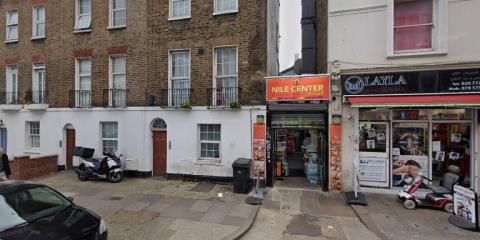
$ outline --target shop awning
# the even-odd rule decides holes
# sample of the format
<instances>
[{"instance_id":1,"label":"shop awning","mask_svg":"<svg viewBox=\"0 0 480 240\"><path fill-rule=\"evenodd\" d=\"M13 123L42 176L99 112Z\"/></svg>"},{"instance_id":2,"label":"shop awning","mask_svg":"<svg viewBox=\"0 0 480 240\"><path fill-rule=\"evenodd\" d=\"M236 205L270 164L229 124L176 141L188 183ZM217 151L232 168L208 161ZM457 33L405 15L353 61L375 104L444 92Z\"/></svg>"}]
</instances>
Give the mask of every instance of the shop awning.
<instances>
[{"instance_id":1,"label":"shop awning","mask_svg":"<svg viewBox=\"0 0 480 240\"><path fill-rule=\"evenodd\" d=\"M345 96L346 102L350 103L352 107L448 107L453 106L457 107L460 106L475 106L480 107L480 95L475 95L471 94L469 95L427 95L417 96L419 95L411 96Z\"/></svg>"}]
</instances>

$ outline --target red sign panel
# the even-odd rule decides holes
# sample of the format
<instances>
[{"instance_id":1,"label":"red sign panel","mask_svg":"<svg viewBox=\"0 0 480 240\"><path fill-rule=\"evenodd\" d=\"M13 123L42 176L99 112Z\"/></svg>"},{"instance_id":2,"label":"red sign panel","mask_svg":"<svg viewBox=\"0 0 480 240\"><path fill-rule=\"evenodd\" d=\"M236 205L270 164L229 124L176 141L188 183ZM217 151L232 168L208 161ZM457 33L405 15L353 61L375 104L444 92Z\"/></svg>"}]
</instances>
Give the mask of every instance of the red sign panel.
<instances>
[{"instance_id":1,"label":"red sign panel","mask_svg":"<svg viewBox=\"0 0 480 240\"><path fill-rule=\"evenodd\" d=\"M300 76L288 77L270 78L266 80L267 95L267 101L294 101L317 100L330 100L330 81L328 75L323 75L321 76Z\"/></svg>"},{"instance_id":2,"label":"red sign panel","mask_svg":"<svg viewBox=\"0 0 480 240\"><path fill-rule=\"evenodd\" d=\"M265 179L266 157L266 125L263 123L253 123L253 152L252 150L253 157L253 166L251 176L255 178L258 170L260 179Z\"/></svg>"}]
</instances>

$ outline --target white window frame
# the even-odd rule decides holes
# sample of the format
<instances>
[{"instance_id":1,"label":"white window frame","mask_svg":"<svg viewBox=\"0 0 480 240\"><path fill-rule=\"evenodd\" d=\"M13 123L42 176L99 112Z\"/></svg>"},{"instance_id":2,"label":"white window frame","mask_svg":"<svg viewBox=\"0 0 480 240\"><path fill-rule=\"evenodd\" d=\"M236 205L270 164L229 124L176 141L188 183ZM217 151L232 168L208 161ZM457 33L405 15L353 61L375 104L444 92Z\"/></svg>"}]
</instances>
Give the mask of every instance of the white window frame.
<instances>
[{"instance_id":1,"label":"white window frame","mask_svg":"<svg viewBox=\"0 0 480 240\"><path fill-rule=\"evenodd\" d=\"M18 73L19 73L18 69L18 65L14 64L10 65L6 65L6 86L5 100L7 104L11 104L18 101ZM14 80L12 76L15 74L16 78ZM15 82L15 84L12 84L13 79Z\"/></svg>"},{"instance_id":2,"label":"white window frame","mask_svg":"<svg viewBox=\"0 0 480 240\"><path fill-rule=\"evenodd\" d=\"M198 147L198 159L201 160L213 161L217 163L220 163L222 158L222 146L221 142L222 138L222 125L219 123L201 123L197 125L198 139L197 137ZM216 125L220 126L220 140L202 140L201 137L202 132L201 130L201 126L204 125ZM202 157L202 146L201 148L202 143L209 143L218 144L219 158L214 158Z\"/></svg>"},{"instance_id":3,"label":"white window frame","mask_svg":"<svg viewBox=\"0 0 480 240\"><path fill-rule=\"evenodd\" d=\"M40 121L27 121L25 131L26 129L26 147L28 151L36 151L40 150L41 142L41 126ZM31 133L32 125L33 124L38 124L38 134L33 134ZM38 137L38 146L32 146L32 137Z\"/></svg>"},{"instance_id":4,"label":"white window frame","mask_svg":"<svg viewBox=\"0 0 480 240\"><path fill-rule=\"evenodd\" d=\"M91 30L92 22L92 0L87 0L90 1L90 12L87 14L80 14L80 0L75 0L75 23L74 30L77 31L87 31ZM78 26L80 18L83 17L87 17L85 16L89 16L89 26L84 28L82 28Z\"/></svg>"},{"instance_id":5,"label":"white window frame","mask_svg":"<svg viewBox=\"0 0 480 240\"><path fill-rule=\"evenodd\" d=\"M89 56L84 58L76 58L75 61L75 91L76 89L75 96L75 104L78 106L84 107L88 107L92 105L92 60ZM83 106L86 105L82 102L77 102L80 98L81 97L77 98L76 94L77 95L79 90L81 90L90 91L89 102L88 106ZM89 75L85 74L80 74L80 62L85 60L89 60L90 62L90 73ZM90 77L90 89L80 89L81 84L80 83L80 78L83 77L88 77L86 76Z\"/></svg>"},{"instance_id":6,"label":"white window frame","mask_svg":"<svg viewBox=\"0 0 480 240\"><path fill-rule=\"evenodd\" d=\"M19 39L20 32L19 31L19 13L18 9L11 9L13 10L8 10L6 13L6 27L5 38L5 42L17 42ZM16 28L17 30L17 38L9 38L9 29L11 29L12 28ZM16 12L17 16L17 21L16 23L12 23L9 21L10 17L10 15L14 12Z\"/></svg>"},{"instance_id":7,"label":"white window frame","mask_svg":"<svg viewBox=\"0 0 480 240\"><path fill-rule=\"evenodd\" d=\"M100 134L101 146L102 152L105 151L104 141L115 141L116 143L116 151L112 153L114 153L117 152L119 148L119 123L116 121L103 121L105 122L100 122ZM110 138L104 137L103 133L104 128L104 124L115 124L116 126L116 138Z\"/></svg>"},{"instance_id":8,"label":"white window frame","mask_svg":"<svg viewBox=\"0 0 480 240\"><path fill-rule=\"evenodd\" d=\"M126 89L127 87L127 59L126 54L117 54L115 55L110 55L109 60L109 88L112 89ZM114 72L113 67L113 63L115 58L124 58L125 60L124 72ZM124 75L125 77L125 87L121 88L114 88L114 76L117 75Z\"/></svg>"},{"instance_id":9,"label":"white window frame","mask_svg":"<svg viewBox=\"0 0 480 240\"><path fill-rule=\"evenodd\" d=\"M239 67L238 58L239 60L238 51L238 46L236 45L227 45L225 46L218 46L214 47L214 52L213 50L214 55L213 68L213 88L216 88L217 86L217 77L218 79L217 72L217 50L222 49L235 48L236 50L236 75L228 75L222 76L223 78L232 77L236 77L237 79L237 86L238 88L239 80L239 70L238 65Z\"/></svg>"},{"instance_id":10,"label":"white window frame","mask_svg":"<svg viewBox=\"0 0 480 240\"><path fill-rule=\"evenodd\" d=\"M32 39L41 39L46 37L46 6L43 4L39 5L37 5L32 7ZM37 21L38 15L37 17L37 12L38 8L43 8L44 14L44 19L39 21ZM37 30L37 25L39 25L42 24L44 25L44 31L43 35L38 35Z\"/></svg>"},{"instance_id":11,"label":"white window frame","mask_svg":"<svg viewBox=\"0 0 480 240\"><path fill-rule=\"evenodd\" d=\"M45 94L46 84L46 67L45 62L37 62L32 64L32 99L34 103L45 103L46 93ZM37 74L39 72L43 72L43 77L41 85Z\"/></svg>"},{"instance_id":12,"label":"white window frame","mask_svg":"<svg viewBox=\"0 0 480 240\"><path fill-rule=\"evenodd\" d=\"M448 7L449 1L439 0L433 0L433 16L432 20L433 24L432 33L432 49L421 49L402 51L394 51L394 12L395 0L388 0L387 5L387 15L386 34L387 32L386 41L386 58L405 57L414 56L437 55L444 55L448 53Z\"/></svg>"},{"instance_id":13,"label":"white window frame","mask_svg":"<svg viewBox=\"0 0 480 240\"><path fill-rule=\"evenodd\" d=\"M178 16L174 17L173 12L173 1L180 1L178 0L169 0L169 20L173 21L174 20L178 20L187 19L191 18L191 10L192 6L191 4L191 0L184 0L187 1L187 4L189 7L187 14L188 15L182 16Z\"/></svg>"},{"instance_id":14,"label":"white window frame","mask_svg":"<svg viewBox=\"0 0 480 240\"><path fill-rule=\"evenodd\" d=\"M173 91L174 87L173 86L173 80L177 80L173 78L173 61L172 54L176 52L188 52L189 67L188 72L189 70L188 81L188 85L186 89L190 89L191 83L191 49L175 49L169 51L168 70L168 88L172 91L169 95L169 106L171 106L175 105L174 103L174 95ZM181 105L181 103L177 103L176 105ZM192 93L188 92L189 96ZM185 79L183 78L177 78L180 79ZM190 96L187 97L190 98Z\"/></svg>"},{"instance_id":15,"label":"white window frame","mask_svg":"<svg viewBox=\"0 0 480 240\"><path fill-rule=\"evenodd\" d=\"M114 9L113 6L113 2L116 0L109 0L109 27L107 28L112 29L123 28L127 27L127 17L128 13L127 8L128 0L125 0L125 7L123 8ZM125 15L126 19L125 20L125 24L121 25L114 25L114 12L116 12L117 11L125 11Z\"/></svg>"},{"instance_id":16,"label":"white window frame","mask_svg":"<svg viewBox=\"0 0 480 240\"><path fill-rule=\"evenodd\" d=\"M124 107L126 107L127 93L127 59L126 54L120 54L116 55L110 55L109 60L109 93L108 91L109 99L109 106ZM123 72L114 72L114 59L120 59L118 58L123 58L125 63ZM124 86L120 88L116 87L115 88L114 80L116 75L124 75Z\"/></svg>"},{"instance_id":17,"label":"white window frame","mask_svg":"<svg viewBox=\"0 0 480 240\"><path fill-rule=\"evenodd\" d=\"M214 2L214 10L213 15L220 15L224 14L237 13L239 10L239 2L238 0L234 0L236 5L236 7L235 9L227 10L220 10L222 11L217 10L217 5L219 0L213 0Z\"/></svg>"}]
</instances>

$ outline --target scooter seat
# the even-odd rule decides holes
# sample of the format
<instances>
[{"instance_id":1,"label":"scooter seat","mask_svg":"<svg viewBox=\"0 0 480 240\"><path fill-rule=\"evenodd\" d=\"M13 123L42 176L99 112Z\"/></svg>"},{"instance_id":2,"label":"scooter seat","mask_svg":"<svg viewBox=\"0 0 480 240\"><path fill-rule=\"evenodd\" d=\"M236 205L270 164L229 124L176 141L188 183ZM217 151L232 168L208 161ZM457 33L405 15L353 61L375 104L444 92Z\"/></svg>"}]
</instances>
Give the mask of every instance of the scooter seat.
<instances>
[{"instance_id":1,"label":"scooter seat","mask_svg":"<svg viewBox=\"0 0 480 240\"><path fill-rule=\"evenodd\" d=\"M428 188L431 190L436 194L451 194L452 192L452 191L442 186L438 186L428 185Z\"/></svg>"}]
</instances>

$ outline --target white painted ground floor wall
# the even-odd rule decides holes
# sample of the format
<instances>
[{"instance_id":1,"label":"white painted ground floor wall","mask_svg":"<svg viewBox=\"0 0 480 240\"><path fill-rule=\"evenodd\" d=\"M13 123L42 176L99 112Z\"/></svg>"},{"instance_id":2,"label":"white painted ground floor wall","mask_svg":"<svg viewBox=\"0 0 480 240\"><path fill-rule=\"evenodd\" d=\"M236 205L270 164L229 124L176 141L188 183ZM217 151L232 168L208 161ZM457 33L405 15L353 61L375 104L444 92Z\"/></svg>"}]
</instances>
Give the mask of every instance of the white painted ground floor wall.
<instances>
[{"instance_id":1,"label":"white painted ground floor wall","mask_svg":"<svg viewBox=\"0 0 480 240\"><path fill-rule=\"evenodd\" d=\"M66 127L75 128L77 146L95 148L97 157L102 152L101 134L101 122L118 121L118 152L123 154L125 159L137 159L137 171L148 172L152 171L153 166L152 155L152 133L151 126L153 121L159 118L164 120L167 125L167 173L172 174L182 174L227 177L232 177L232 162L238 158L251 158L252 125L258 115L266 116L266 106L248 106L238 110L210 110L205 107L195 107L191 110L171 110L151 107L134 107L122 109L107 109L103 108L83 109L48 109L44 111L37 111L25 110L0 112L0 119L8 132L8 154L11 156L29 154L33 155L54 154L59 154L59 165L66 165ZM199 160L199 133L198 124L221 124L221 163ZM27 121L40 121L40 149L33 151L27 149L26 139L27 139L26 125Z\"/></svg>"}]
</instances>

